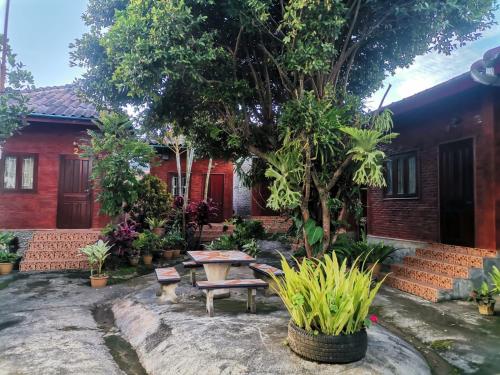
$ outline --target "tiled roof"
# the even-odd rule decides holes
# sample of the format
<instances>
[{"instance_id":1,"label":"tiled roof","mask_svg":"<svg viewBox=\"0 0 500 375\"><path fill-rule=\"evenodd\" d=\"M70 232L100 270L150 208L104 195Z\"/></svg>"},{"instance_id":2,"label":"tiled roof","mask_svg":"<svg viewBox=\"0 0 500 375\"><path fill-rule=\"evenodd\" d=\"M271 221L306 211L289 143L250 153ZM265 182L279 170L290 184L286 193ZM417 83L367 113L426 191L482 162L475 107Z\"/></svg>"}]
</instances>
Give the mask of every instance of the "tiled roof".
<instances>
[{"instance_id":1,"label":"tiled roof","mask_svg":"<svg viewBox=\"0 0 500 375\"><path fill-rule=\"evenodd\" d=\"M29 106L32 116L60 116L75 119L90 119L98 117L98 112L93 105L84 101L77 93L75 86L71 85L59 86L45 87L26 92L24 93L29 99Z\"/></svg>"}]
</instances>

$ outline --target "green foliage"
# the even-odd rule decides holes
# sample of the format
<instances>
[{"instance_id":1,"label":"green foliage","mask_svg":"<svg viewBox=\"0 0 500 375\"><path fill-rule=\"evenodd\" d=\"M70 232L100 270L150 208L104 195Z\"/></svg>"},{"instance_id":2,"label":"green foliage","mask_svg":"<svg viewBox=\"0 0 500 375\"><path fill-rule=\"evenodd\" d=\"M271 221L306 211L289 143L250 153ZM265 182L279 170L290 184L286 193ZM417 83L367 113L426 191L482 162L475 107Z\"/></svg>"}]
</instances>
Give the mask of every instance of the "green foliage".
<instances>
[{"instance_id":1,"label":"green foliage","mask_svg":"<svg viewBox=\"0 0 500 375\"><path fill-rule=\"evenodd\" d=\"M242 251L253 257L255 257L260 253L261 249L256 240L252 238L252 239L246 241L241 247Z\"/></svg>"},{"instance_id":2,"label":"green foliage","mask_svg":"<svg viewBox=\"0 0 500 375\"><path fill-rule=\"evenodd\" d=\"M33 89L33 78L30 72L26 70L23 64L17 60L17 55L13 53L9 45L7 45L7 69L6 90L0 94L0 146L7 138L11 136L20 128L25 125L25 116L29 114L29 109L27 97L23 95L22 90L26 90ZM0 56L2 52L2 45L0 45ZM0 34L0 40L4 37Z\"/></svg>"},{"instance_id":3,"label":"green foliage","mask_svg":"<svg viewBox=\"0 0 500 375\"><path fill-rule=\"evenodd\" d=\"M494 286L494 290L499 294L500 294L500 270L495 266L492 267L492 271L490 274L491 279Z\"/></svg>"},{"instance_id":4,"label":"green foliage","mask_svg":"<svg viewBox=\"0 0 500 375\"><path fill-rule=\"evenodd\" d=\"M239 245L234 236L230 235L222 235L217 239L213 241L209 244L203 246L208 250L237 250Z\"/></svg>"},{"instance_id":5,"label":"green foliage","mask_svg":"<svg viewBox=\"0 0 500 375\"><path fill-rule=\"evenodd\" d=\"M164 219L169 216L173 209L173 199L167 188L166 183L159 178L155 176L148 174L141 179L137 186L138 189L137 193L138 197L133 210L135 215L141 218L151 218Z\"/></svg>"},{"instance_id":6,"label":"green foliage","mask_svg":"<svg viewBox=\"0 0 500 375\"><path fill-rule=\"evenodd\" d=\"M130 120L124 115L116 113L102 113L100 119L96 123L99 129L98 131L90 130L88 132L91 138L90 143L81 145L84 151L82 156L92 158L93 164L92 177L99 187L97 199L101 204L101 212L112 217L122 213L125 209L129 209L138 202L139 196L140 176L144 175L144 171L148 166L154 155L154 150L146 143L138 138Z\"/></svg>"},{"instance_id":7,"label":"green foliage","mask_svg":"<svg viewBox=\"0 0 500 375\"><path fill-rule=\"evenodd\" d=\"M233 235L237 241L243 241L251 239L261 239L265 238L266 233L264 228L261 222L257 220L245 220L236 223L234 228Z\"/></svg>"},{"instance_id":8,"label":"green foliage","mask_svg":"<svg viewBox=\"0 0 500 375\"><path fill-rule=\"evenodd\" d=\"M9 251L0 249L0 263L13 263L17 261L20 257L18 254L9 252Z\"/></svg>"},{"instance_id":9,"label":"green foliage","mask_svg":"<svg viewBox=\"0 0 500 375\"><path fill-rule=\"evenodd\" d=\"M173 230L170 230L164 237L161 241L161 245L163 249L184 249L186 245L186 242L181 232Z\"/></svg>"},{"instance_id":10,"label":"green foliage","mask_svg":"<svg viewBox=\"0 0 500 375\"><path fill-rule=\"evenodd\" d=\"M140 233L138 237L133 241L132 245L136 250L140 251L141 255L149 255L152 253L162 250L162 241L160 237L150 231L145 231Z\"/></svg>"},{"instance_id":11,"label":"green foliage","mask_svg":"<svg viewBox=\"0 0 500 375\"><path fill-rule=\"evenodd\" d=\"M80 249L80 252L84 254L87 258L89 263L91 272L91 277L96 269L98 277L103 276L102 269L106 258L110 255L110 251L111 247L105 241L99 240L94 244L90 244Z\"/></svg>"},{"instance_id":12,"label":"green foliage","mask_svg":"<svg viewBox=\"0 0 500 375\"><path fill-rule=\"evenodd\" d=\"M161 219L153 217L147 217L145 221L147 223L151 230L155 229L156 228L160 228L164 227L167 221L165 219Z\"/></svg>"},{"instance_id":13,"label":"green foliage","mask_svg":"<svg viewBox=\"0 0 500 375\"><path fill-rule=\"evenodd\" d=\"M317 332L330 335L352 334L362 329L367 325L365 321L372 303L382 283L381 281L372 286L372 271L361 271L358 267L353 267L348 271L346 261L339 263L334 253L331 257L326 254L322 260L305 260L301 263L297 263L297 270L291 267L283 257L281 262L284 278L273 277L278 286L277 291L295 324L309 332L313 333Z\"/></svg>"},{"instance_id":14,"label":"green foliage","mask_svg":"<svg viewBox=\"0 0 500 375\"><path fill-rule=\"evenodd\" d=\"M367 242L365 237L361 240L357 241L352 240L348 235L341 235L338 240L333 246L332 251L336 254L338 258L343 260L346 259L349 264L353 264L356 259L360 259L363 263L382 263L387 259L391 257L398 249L393 246L385 244L383 241L379 242Z\"/></svg>"},{"instance_id":15,"label":"green foliage","mask_svg":"<svg viewBox=\"0 0 500 375\"><path fill-rule=\"evenodd\" d=\"M470 298L478 304L481 305L488 305L495 302L495 300L493 296L495 289L490 289L489 284L483 281L479 289L474 289L471 294Z\"/></svg>"},{"instance_id":16,"label":"green foliage","mask_svg":"<svg viewBox=\"0 0 500 375\"><path fill-rule=\"evenodd\" d=\"M9 232L0 232L0 251L4 250L8 250L9 247L12 243L15 238L15 236L13 233Z\"/></svg>"}]
</instances>

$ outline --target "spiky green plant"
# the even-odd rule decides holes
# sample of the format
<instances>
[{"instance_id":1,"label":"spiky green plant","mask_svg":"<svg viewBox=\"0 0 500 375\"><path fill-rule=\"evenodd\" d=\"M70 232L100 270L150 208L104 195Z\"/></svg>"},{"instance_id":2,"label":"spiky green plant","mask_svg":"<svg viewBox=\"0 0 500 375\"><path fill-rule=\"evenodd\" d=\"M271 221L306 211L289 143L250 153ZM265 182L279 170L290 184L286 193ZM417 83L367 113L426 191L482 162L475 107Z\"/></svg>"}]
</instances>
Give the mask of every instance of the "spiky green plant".
<instances>
[{"instance_id":1,"label":"spiky green plant","mask_svg":"<svg viewBox=\"0 0 500 375\"><path fill-rule=\"evenodd\" d=\"M291 267L283 256L281 262L284 273L284 278L273 277L277 285L276 290L289 312L294 323L309 332L331 335L352 334L364 328L368 324L366 319L371 305L383 281L372 284L372 270L361 270L356 265L360 260L356 260L351 269L347 269L347 264L345 260L340 264L335 254L326 255L320 260L316 259L312 260L304 259L301 263L297 262L297 270Z\"/></svg>"},{"instance_id":2,"label":"spiky green plant","mask_svg":"<svg viewBox=\"0 0 500 375\"><path fill-rule=\"evenodd\" d=\"M500 294L500 270L495 266L493 266L492 271L490 274L491 279L494 287L495 292Z\"/></svg>"},{"instance_id":3,"label":"spiky green plant","mask_svg":"<svg viewBox=\"0 0 500 375\"><path fill-rule=\"evenodd\" d=\"M99 277L104 276L102 270L104 263L106 259L109 255L109 251L111 247L105 242L100 240L93 244L90 244L79 250L87 257L90 267L91 276L93 276L94 270L95 268L97 271L97 276Z\"/></svg>"}]
</instances>

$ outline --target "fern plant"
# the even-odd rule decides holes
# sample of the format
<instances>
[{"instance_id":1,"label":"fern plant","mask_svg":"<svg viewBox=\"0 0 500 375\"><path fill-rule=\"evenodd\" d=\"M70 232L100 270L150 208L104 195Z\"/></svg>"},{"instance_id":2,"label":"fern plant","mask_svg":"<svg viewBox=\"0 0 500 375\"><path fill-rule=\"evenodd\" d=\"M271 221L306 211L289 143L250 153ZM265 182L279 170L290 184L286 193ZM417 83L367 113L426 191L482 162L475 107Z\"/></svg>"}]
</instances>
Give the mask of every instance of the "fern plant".
<instances>
[{"instance_id":1,"label":"fern plant","mask_svg":"<svg viewBox=\"0 0 500 375\"><path fill-rule=\"evenodd\" d=\"M362 270L355 265L360 261L355 260L354 267L348 270L346 260L340 263L335 254L330 255L326 255L320 260L316 259L312 260L304 259L301 263L297 262L297 270L291 267L283 256L281 263L284 274L283 278L272 276L277 285L276 290L288 311L293 322L299 327L309 332L331 335L352 334L368 326L367 316L371 305L383 281L372 284L372 270Z\"/></svg>"}]
</instances>

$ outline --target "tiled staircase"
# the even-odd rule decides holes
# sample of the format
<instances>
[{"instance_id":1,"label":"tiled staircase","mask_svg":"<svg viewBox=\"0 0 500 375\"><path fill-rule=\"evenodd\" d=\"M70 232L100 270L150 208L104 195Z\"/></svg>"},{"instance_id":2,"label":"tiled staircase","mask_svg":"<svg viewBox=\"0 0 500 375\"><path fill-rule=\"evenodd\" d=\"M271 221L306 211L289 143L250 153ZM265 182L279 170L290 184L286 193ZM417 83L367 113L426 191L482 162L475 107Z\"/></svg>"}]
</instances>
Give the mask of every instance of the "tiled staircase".
<instances>
[{"instance_id":1,"label":"tiled staircase","mask_svg":"<svg viewBox=\"0 0 500 375\"><path fill-rule=\"evenodd\" d=\"M38 231L34 233L26 251L20 264L20 272L35 271L46 271L67 270L88 269L88 264L85 258L78 250L87 245L95 242L98 238L100 233L98 231L86 230L54 230L52 231Z\"/></svg>"},{"instance_id":2,"label":"tiled staircase","mask_svg":"<svg viewBox=\"0 0 500 375\"><path fill-rule=\"evenodd\" d=\"M402 264L392 264L391 273L387 278L385 284L433 302L437 302L452 299L466 298L474 286L483 279L484 273L483 269L485 260L489 258L498 258L497 250L481 249L456 246L434 243L425 248L417 249L415 255L405 257Z\"/></svg>"}]
</instances>

